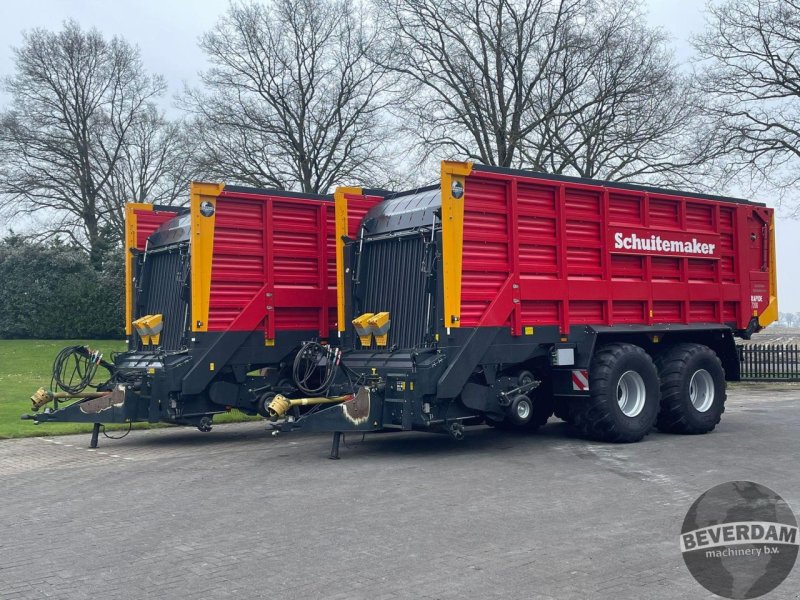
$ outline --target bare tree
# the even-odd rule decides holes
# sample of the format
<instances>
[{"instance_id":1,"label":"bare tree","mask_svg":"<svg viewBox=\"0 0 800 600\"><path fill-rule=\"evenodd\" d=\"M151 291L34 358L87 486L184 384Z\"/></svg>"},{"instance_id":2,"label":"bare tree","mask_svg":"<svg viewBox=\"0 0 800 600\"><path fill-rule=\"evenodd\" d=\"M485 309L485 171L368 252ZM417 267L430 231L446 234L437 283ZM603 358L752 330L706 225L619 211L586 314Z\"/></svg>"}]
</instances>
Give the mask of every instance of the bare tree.
<instances>
[{"instance_id":1,"label":"bare tree","mask_svg":"<svg viewBox=\"0 0 800 600\"><path fill-rule=\"evenodd\" d=\"M511 166L520 161L519 151L523 141L559 109L563 99L577 82L549 77L558 60L582 60L581 55L566 53L582 44L584 24L579 18L581 0L377 0L378 12L389 19L389 41L375 59L397 73L405 84L404 117L407 123L406 131L419 138L423 152L455 157L467 157L490 165Z\"/></svg>"},{"instance_id":2,"label":"bare tree","mask_svg":"<svg viewBox=\"0 0 800 600\"><path fill-rule=\"evenodd\" d=\"M349 0L274 0L265 5L252 3L232 4L215 29L202 37L201 46L214 66L203 75L203 91L191 90L185 99L186 108L194 115L200 153L199 170L207 177L236 180L246 184L323 193L335 184L354 179L369 179L383 167L388 143L381 116L386 82L381 69L367 59L366 51L374 42L376 34Z\"/></svg>"},{"instance_id":3,"label":"bare tree","mask_svg":"<svg viewBox=\"0 0 800 600\"><path fill-rule=\"evenodd\" d=\"M100 213L113 240L121 242L124 238L124 203L129 202L147 202L170 206L183 200L193 175L194 148L184 123L170 121L153 105L148 105L131 126L121 147L120 156L110 174L109 183L100 195Z\"/></svg>"},{"instance_id":4,"label":"bare tree","mask_svg":"<svg viewBox=\"0 0 800 600\"><path fill-rule=\"evenodd\" d=\"M646 27L639 0L620 0L596 6L591 29L585 32L583 43L558 58L550 76L575 82L560 100L561 106L524 140L522 151L527 163L550 172L617 180L634 180L655 183L699 183L716 153L713 138L702 134L701 116L702 97L695 91L691 78L682 74L669 49L666 35L659 29ZM585 53L583 60L574 60L574 53Z\"/></svg>"},{"instance_id":5,"label":"bare tree","mask_svg":"<svg viewBox=\"0 0 800 600\"><path fill-rule=\"evenodd\" d=\"M756 181L765 181L787 191L800 182L800 2L796 0L729 0L723 4L709 4L706 31L694 40L702 69L701 85L703 93L711 100L708 112L714 126L722 134L721 149L728 153L730 174L735 175L744 169Z\"/></svg>"},{"instance_id":6,"label":"bare tree","mask_svg":"<svg viewBox=\"0 0 800 600\"><path fill-rule=\"evenodd\" d=\"M68 21L59 33L38 29L25 34L22 46L14 50L16 73L5 81L5 88L12 97L11 109L0 115L0 149L1 155L0 189L5 214L11 217L45 211L52 212L53 225L47 233L66 235L89 251L93 264L99 265L105 244L102 200L121 155L128 134L149 101L165 89L163 79L145 74L137 49L117 37L107 41L97 30L83 31L75 21Z\"/></svg>"},{"instance_id":7,"label":"bare tree","mask_svg":"<svg viewBox=\"0 0 800 600\"><path fill-rule=\"evenodd\" d=\"M711 157L711 145L697 133L697 98L668 51L666 38L659 30L646 27L639 0L377 0L381 13L389 15L391 38L378 58L400 76L407 92L404 106L408 132L416 134L423 155L434 154L468 158L498 166L522 166L540 170L591 177L666 181L687 180Z\"/></svg>"}]
</instances>

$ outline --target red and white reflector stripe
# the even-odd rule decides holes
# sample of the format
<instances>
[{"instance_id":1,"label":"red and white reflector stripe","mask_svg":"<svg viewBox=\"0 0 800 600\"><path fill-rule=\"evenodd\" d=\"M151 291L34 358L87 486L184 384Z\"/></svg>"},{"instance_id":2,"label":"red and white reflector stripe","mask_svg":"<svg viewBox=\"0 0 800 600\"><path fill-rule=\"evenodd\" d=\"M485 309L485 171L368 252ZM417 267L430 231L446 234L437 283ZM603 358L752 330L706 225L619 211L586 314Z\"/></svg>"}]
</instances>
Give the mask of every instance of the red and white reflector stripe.
<instances>
[{"instance_id":1,"label":"red and white reflector stripe","mask_svg":"<svg viewBox=\"0 0 800 600\"><path fill-rule=\"evenodd\" d=\"M578 391L589 391L589 377L588 370L572 370L572 384L573 390Z\"/></svg>"}]
</instances>

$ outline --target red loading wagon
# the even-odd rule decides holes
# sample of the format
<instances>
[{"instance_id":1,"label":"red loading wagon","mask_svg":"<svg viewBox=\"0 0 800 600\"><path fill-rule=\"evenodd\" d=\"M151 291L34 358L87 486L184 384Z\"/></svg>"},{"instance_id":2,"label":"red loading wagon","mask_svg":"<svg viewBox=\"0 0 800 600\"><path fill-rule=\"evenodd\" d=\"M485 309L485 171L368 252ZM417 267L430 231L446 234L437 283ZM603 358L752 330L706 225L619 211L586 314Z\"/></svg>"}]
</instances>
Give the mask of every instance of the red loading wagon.
<instances>
[{"instance_id":1,"label":"red loading wagon","mask_svg":"<svg viewBox=\"0 0 800 600\"><path fill-rule=\"evenodd\" d=\"M142 421L192 424L208 431L214 414L235 408L252 415L264 410L259 400L276 389L290 396L294 389L291 372L295 353L305 340L334 341L337 323L335 215L333 197L205 183L192 183L188 209L129 203L126 208L126 326L128 350L115 356L108 381L100 387L101 401L87 397L53 412L36 414L37 420L107 423ZM378 199L367 198L353 204L347 229L355 230L365 211Z\"/></svg>"},{"instance_id":2,"label":"red loading wagon","mask_svg":"<svg viewBox=\"0 0 800 600\"><path fill-rule=\"evenodd\" d=\"M773 211L762 204L734 198L444 161L438 185L386 196L363 216L358 232L338 230L347 239L338 257L346 276L341 289L339 326L348 378L330 392L354 397L365 419L353 419L353 399L317 412L301 424L282 422L283 430L342 431L409 430L446 431L459 438L466 425L484 423L503 428L536 430L555 412L588 437L608 441L638 441L655 425L664 431L684 433L711 432L724 409L726 379L736 380L740 371L733 336L747 337L777 318ZM337 213L348 214L350 204L366 199L356 189L337 195ZM368 385L352 386L354 373Z\"/></svg>"}]
</instances>

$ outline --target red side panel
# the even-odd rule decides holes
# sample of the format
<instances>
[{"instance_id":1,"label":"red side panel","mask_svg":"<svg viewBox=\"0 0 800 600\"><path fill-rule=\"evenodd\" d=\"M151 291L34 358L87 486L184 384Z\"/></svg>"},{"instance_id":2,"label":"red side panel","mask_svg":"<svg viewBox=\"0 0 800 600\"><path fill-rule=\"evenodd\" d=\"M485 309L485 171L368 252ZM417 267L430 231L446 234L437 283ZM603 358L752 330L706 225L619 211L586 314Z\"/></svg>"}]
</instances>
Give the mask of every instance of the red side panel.
<instances>
[{"instance_id":1,"label":"red side panel","mask_svg":"<svg viewBox=\"0 0 800 600\"><path fill-rule=\"evenodd\" d=\"M140 250L144 250L146 242L149 237L160 225L176 216L177 212L168 211L146 210L138 209L133 211L136 216L136 249Z\"/></svg>"},{"instance_id":2,"label":"red side panel","mask_svg":"<svg viewBox=\"0 0 800 600\"><path fill-rule=\"evenodd\" d=\"M465 181L461 326L510 326L518 336L524 326L559 325L565 333L572 324L727 323L744 329L754 313L765 309L769 298L769 208L668 194L619 189L578 182L561 182L524 176L475 170Z\"/></svg>"},{"instance_id":3,"label":"red side panel","mask_svg":"<svg viewBox=\"0 0 800 600\"><path fill-rule=\"evenodd\" d=\"M212 266L209 318L209 331L222 331L230 329L263 330L267 339L274 339L275 330L311 330L325 338L329 332L331 307L336 307L335 289L330 283L328 272L330 231L333 224L333 201L317 198L304 198L256 193L235 192L224 190L217 199Z\"/></svg>"},{"instance_id":4,"label":"red side panel","mask_svg":"<svg viewBox=\"0 0 800 600\"><path fill-rule=\"evenodd\" d=\"M263 330L266 339L274 339L276 331L293 330L315 331L321 338L327 338L336 325L336 302L335 206L332 201L316 197L305 198L275 194L224 190L217 198L216 207L208 327L209 331L243 330L248 331ZM354 236L365 213L377 200L360 197L351 203L350 232Z\"/></svg>"},{"instance_id":5,"label":"red side panel","mask_svg":"<svg viewBox=\"0 0 800 600\"><path fill-rule=\"evenodd\" d=\"M506 183L469 176L466 189L463 241L461 326L489 325L485 318L496 325L510 324L511 315L505 307L507 298L511 293L511 287L505 284L514 270L511 248L509 224L515 219L509 214L505 194ZM503 306L493 307L493 302L499 297L503 297Z\"/></svg>"}]
</instances>

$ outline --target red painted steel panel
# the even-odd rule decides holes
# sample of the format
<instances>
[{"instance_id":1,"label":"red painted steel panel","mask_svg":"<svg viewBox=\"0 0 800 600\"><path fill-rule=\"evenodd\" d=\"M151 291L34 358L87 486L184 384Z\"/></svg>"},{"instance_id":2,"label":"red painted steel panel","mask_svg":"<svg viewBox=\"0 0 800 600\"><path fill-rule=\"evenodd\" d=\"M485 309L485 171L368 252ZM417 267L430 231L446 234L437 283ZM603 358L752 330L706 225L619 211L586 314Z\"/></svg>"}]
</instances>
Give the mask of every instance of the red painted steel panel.
<instances>
[{"instance_id":1,"label":"red painted steel panel","mask_svg":"<svg viewBox=\"0 0 800 600\"><path fill-rule=\"evenodd\" d=\"M639 194L624 194L609 192L609 223L614 224L642 225L642 200L643 196Z\"/></svg>"},{"instance_id":2,"label":"red painted steel panel","mask_svg":"<svg viewBox=\"0 0 800 600\"><path fill-rule=\"evenodd\" d=\"M642 256L631 255L613 254L610 259L611 267L612 280L642 280L644 277L644 260Z\"/></svg>"},{"instance_id":3,"label":"red painted steel panel","mask_svg":"<svg viewBox=\"0 0 800 600\"><path fill-rule=\"evenodd\" d=\"M478 325L505 283L512 270L509 253L508 232L508 194L506 182L496 182L489 180L476 180L471 187L469 205L469 217L464 219L462 278L462 310L461 321L463 325ZM495 317L495 321L507 325L509 316Z\"/></svg>"},{"instance_id":4,"label":"red painted steel panel","mask_svg":"<svg viewBox=\"0 0 800 600\"><path fill-rule=\"evenodd\" d=\"M574 190L567 188L565 199L565 206L568 212L569 218L578 217L584 217L595 218L600 215L600 190L589 192L585 190Z\"/></svg>"},{"instance_id":5,"label":"red painted steel panel","mask_svg":"<svg viewBox=\"0 0 800 600\"><path fill-rule=\"evenodd\" d=\"M262 203L258 200L225 196L224 192L217 198L215 218L208 325L208 331L225 331L265 284L265 259L263 248L265 227ZM244 274L255 275L255 280L243 280Z\"/></svg>"},{"instance_id":6,"label":"red painted steel panel","mask_svg":"<svg viewBox=\"0 0 800 600\"><path fill-rule=\"evenodd\" d=\"M248 328L264 330L265 338L273 339L276 330L302 329L316 331L325 336L330 323L328 311L331 304L335 305L335 291L328 286L323 258L319 252L320 237L323 245L327 243L327 220L333 218L333 202L319 198L300 198L262 193L223 191L217 199L213 246L209 316L209 331L221 331L241 327L244 322ZM305 290L310 291L311 295L298 293Z\"/></svg>"},{"instance_id":7,"label":"red painted steel panel","mask_svg":"<svg viewBox=\"0 0 800 600\"><path fill-rule=\"evenodd\" d=\"M560 319L560 305L559 301L553 300L522 300L522 318L524 323L534 323L538 325L555 325L559 323Z\"/></svg>"},{"instance_id":8,"label":"red painted steel panel","mask_svg":"<svg viewBox=\"0 0 800 600\"><path fill-rule=\"evenodd\" d=\"M474 170L465 181L461 326L509 325L516 335L528 325L558 324L565 333L571 324L725 323L744 329L754 313L762 311L768 302L769 254L768 222L771 210L758 206L668 193L621 189L592 183L548 180L522 174ZM518 303L497 300L511 281ZM624 241L634 235L639 241Z\"/></svg>"},{"instance_id":9,"label":"red painted steel panel","mask_svg":"<svg viewBox=\"0 0 800 600\"><path fill-rule=\"evenodd\" d=\"M605 309L605 303L601 300L570 300L569 305L570 317L576 322L588 324L595 324L600 325L606 322Z\"/></svg>"},{"instance_id":10,"label":"red painted steel panel","mask_svg":"<svg viewBox=\"0 0 800 600\"><path fill-rule=\"evenodd\" d=\"M136 218L136 249L144 251L146 242L150 235L163 223L177 216L177 212L167 211L145 210L139 209L134 211Z\"/></svg>"},{"instance_id":11,"label":"red painted steel panel","mask_svg":"<svg viewBox=\"0 0 800 600\"><path fill-rule=\"evenodd\" d=\"M699 204L692 202L687 202L686 207L686 215L687 229L697 231L706 231L713 232L716 230L714 218L714 211L712 205L703 204Z\"/></svg>"},{"instance_id":12,"label":"red painted steel panel","mask_svg":"<svg viewBox=\"0 0 800 600\"><path fill-rule=\"evenodd\" d=\"M740 307L739 303L735 302L723 302L723 319L726 321L738 321L740 312L739 314Z\"/></svg>"},{"instance_id":13,"label":"red painted steel panel","mask_svg":"<svg viewBox=\"0 0 800 600\"><path fill-rule=\"evenodd\" d=\"M653 256L651 259L651 273L653 281L681 281L681 272L682 258L672 257Z\"/></svg>"},{"instance_id":14,"label":"red painted steel panel","mask_svg":"<svg viewBox=\"0 0 800 600\"><path fill-rule=\"evenodd\" d=\"M645 309L645 301L635 300L614 300L612 304L613 308L613 320L619 323L633 323L640 324L646 322Z\"/></svg>"},{"instance_id":15,"label":"red painted steel panel","mask_svg":"<svg viewBox=\"0 0 800 600\"><path fill-rule=\"evenodd\" d=\"M680 203L676 200L671 200L651 199L649 206L650 222L651 226L656 226L666 229L679 229L680 225Z\"/></svg>"},{"instance_id":16,"label":"red painted steel panel","mask_svg":"<svg viewBox=\"0 0 800 600\"><path fill-rule=\"evenodd\" d=\"M213 332L234 329L263 330L266 339L273 339L277 330L316 330L324 339L336 325L335 207L333 201L316 197L285 196L278 193L223 190L217 199L212 263L208 329ZM368 209L377 202L378 197L360 197L350 202L350 234L355 236L361 220Z\"/></svg>"},{"instance_id":17,"label":"red painted steel panel","mask_svg":"<svg viewBox=\"0 0 800 600\"><path fill-rule=\"evenodd\" d=\"M655 300L653 303L653 323L681 323L684 321L683 310L683 302L678 300Z\"/></svg>"}]
</instances>

